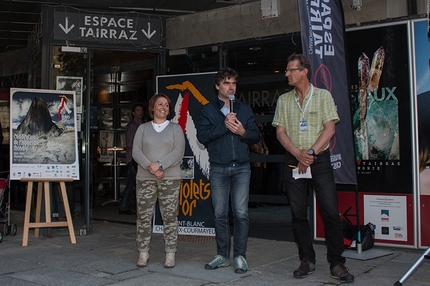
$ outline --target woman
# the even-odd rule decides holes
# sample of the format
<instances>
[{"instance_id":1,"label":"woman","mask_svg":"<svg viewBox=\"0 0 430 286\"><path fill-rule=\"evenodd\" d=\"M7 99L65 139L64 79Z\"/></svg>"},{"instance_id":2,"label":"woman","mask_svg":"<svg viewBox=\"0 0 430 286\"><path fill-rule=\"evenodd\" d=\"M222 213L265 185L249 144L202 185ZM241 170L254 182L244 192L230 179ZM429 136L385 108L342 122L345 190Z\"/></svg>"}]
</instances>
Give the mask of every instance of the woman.
<instances>
[{"instance_id":1,"label":"woman","mask_svg":"<svg viewBox=\"0 0 430 286\"><path fill-rule=\"evenodd\" d=\"M181 177L180 161L183 157L185 149L185 141L183 131L178 124L171 122L166 118L171 114L172 107L170 99L164 94L155 94L149 101L148 111L152 121L140 125L135 134L132 153L134 160L138 163L137 182L136 186L137 190L137 235L136 239L139 256L137 267L144 267L148 264L151 233L151 225L155 203L158 198L163 223L166 259L164 267L171 268L175 266L175 254L177 250L178 224L176 212L179 194Z\"/></svg>"}]
</instances>

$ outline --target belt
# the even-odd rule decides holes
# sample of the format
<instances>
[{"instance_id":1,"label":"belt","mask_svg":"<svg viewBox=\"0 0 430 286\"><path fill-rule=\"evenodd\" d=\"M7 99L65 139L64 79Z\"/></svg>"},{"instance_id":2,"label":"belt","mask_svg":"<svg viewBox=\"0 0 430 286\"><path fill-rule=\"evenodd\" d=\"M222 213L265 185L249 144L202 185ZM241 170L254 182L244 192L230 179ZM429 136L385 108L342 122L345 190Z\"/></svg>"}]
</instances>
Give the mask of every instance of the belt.
<instances>
[{"instance_id":1,"label":"belt","mask_svg":"<svg viewBox=\"0 0 430 286\"><path fill-rule=\"evenodd\" d=\"M326 149L317 154L318 155L319 155L329 152L329 148ZM288 151L286 151L286 155L289 156L295 157Z\"/></svg>"}]
</instances>

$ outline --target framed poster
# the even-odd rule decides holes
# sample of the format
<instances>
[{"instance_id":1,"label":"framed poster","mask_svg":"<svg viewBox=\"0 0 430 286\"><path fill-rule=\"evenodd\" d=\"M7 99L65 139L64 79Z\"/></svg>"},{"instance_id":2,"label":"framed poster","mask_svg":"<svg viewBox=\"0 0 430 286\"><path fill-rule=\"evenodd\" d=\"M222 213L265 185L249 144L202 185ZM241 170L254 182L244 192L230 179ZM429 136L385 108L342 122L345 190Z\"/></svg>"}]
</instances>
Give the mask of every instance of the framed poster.
<instances>
[{"instance_id":1,"label":"framed poster","mask_svg":"<svg viewBox=\"0 0 430 286\"><path fill-rule=\"evenodd\" d=\"M427 20L414 21L414 41L415 63L415 84L418 121L418 132L416 139L419 144L418 159L418 183L419 197L419 217L419 246L430 246L430 225L427 218L430 217L430 130L430 80L429 82L430 68L429 64L430 58L430 40L427 31Z\"/></svg>"},{"instance_id":2,"label":"framed poster","mask_svg":"<svg viewBox=\"0 0 430 286\"><path fill-rule=\"evenodd\" d=\"M113 161L113 151L109 151L108 148L110 148L114 147L114 135L115 135L113 131L107 131L101 130L100 133L99 145L100 149L100 156L99 161L102 163L112 163Z\"/></svg>"},{"instance_id":3,"label":"framed poster","mask_svg":"<svg viewBox=\"0 0 430 286\"><path fill-rule=\"evenodd\" d=\"M213 81L215 73L198 73L194 74L188 74L165 76L157 76L157 93L164 93L171 99L173 107L173 112L171 121L177 123L183 128L185 137L186 145L185 154L181 163L182 179L180 190L178 212L179 234L188 235L215 236L215 231L214 220L209 179L209 156L205 147L197 141L196 132L196 123L198 119L200 110L208 101L216 98L216 94L213 87ZM158 209L154 216L153 233L159 233L163 231L162 219Z\"/></svg>"},{"instance_id":4,"label":"framed poster","mask_svg":"<svg viewBox=\"0 0 430 286\"><path fill-rule=\"evenodd\" d=\"M79 179L79 166L77 142L76 120L74 91L60 91L11 88L10 131L10 180L18 180L25 178L68 178Z\"/></svg>"},{"instance_id":5,"label":"framed poster","mask_svg":"<svg viewBox=\"0 0 430 286\"><path fill-rule=\"evenodd\" d=\"M395 241L407 241L408 228L407 221L407 210L406 206L407 202L406 196L364 195L363 201L364 209L364 224L370 222L374 225L375 231L375 239Z\"/></svg>"},{"instance_id":6,"label":"framed poster","mask_svg":"<svg viewBox=\"0 0 430 286\"><path fill-rule=\"evenodd\" d=\"M75 91L75 95L76 113L82 113L82 93L83 77L75 77L61 76L57 76L56 81L56 89L59 90Z\"/></svg>"},{"instance_id":7,"label":"framed poster","mask_svg":"<svg viewBox=\"0 0 430 286\"><path fill-rule=\"evenodd\" d=\"M411 82L409 74L410 66L408 51L409 45L408 23L404 22L376 26L351 30L346 33L351 88L350 92L353 109L352 119L356 157L358 186L360 192L393 193L412 194L412 130L410 122L411 114Z\"/></svg>"},{"instance_id":8,"label":"framed poster","mask_svg":"<svg viewBox=\"0 0 430 286\"><path fill-rule=\"evenodd\" d=\"M4 100L0 100L0 120L1 128L0 133L1 131L3 136L3 140L0 144L9 144L9 129L10 124L9 122L10 116L10 112L9 101Z\"/></svg>"},{"instance_id":9,"label":"framed poster","mask_svg":"<svg viewBox=\"0 0 430 286\"><path fill-rule=\"evenodd\" d=\"M180 164L180 166L182 174L182 179L194 179L194 157L192 156L184 156Z\"/></svg>"},{"instance_id":10,"label":"framed poster","mask_svg":"<svg viewBox=\"0 0 430 286\"><path fill-rule=\"evenodd\" d=\"M369 222L377 224L379 235L375 239L375 243L380 243L400 245L414 245L413 162L413 145L411 121L412 116L411 69L409 50L411 43L410 22L401 21L394 23L355 28L347 30L346 39L347 62L350 85L350 95L352 107L352 120L357 177L358 184L356 190L357 194L350 192L338 192L338 202L339 212L345 216L358 213L361 225L366 224L370 220L379 219L381 210L376 206L370 210L375 212L373 217L367 217L369 209L364 208L370 202L364 200L364 194L381 198L395 196L401 196L395 206L390 206L391 222L401 216L401 221L389 226L373 221ZM317 209L315 215L317 221L315 234L317 238L324 237L324 228ZM357 223L356 218L352 217L353 223ZM401 214L396 207L402 207Z\"/></svg>"}]
</instances>

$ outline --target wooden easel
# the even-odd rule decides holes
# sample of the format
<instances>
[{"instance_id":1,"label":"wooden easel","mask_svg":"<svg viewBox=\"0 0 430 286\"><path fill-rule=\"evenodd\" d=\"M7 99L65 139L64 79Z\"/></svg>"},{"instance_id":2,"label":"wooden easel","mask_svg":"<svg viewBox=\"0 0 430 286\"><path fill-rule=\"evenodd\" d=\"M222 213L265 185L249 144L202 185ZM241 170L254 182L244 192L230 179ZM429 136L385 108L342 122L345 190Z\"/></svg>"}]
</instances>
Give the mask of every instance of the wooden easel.
<instances>
[{"instance_id":1,"label":"wooden easel","mask_svg":"<svg viewBox=\"0 0 430 286\"><path fill-rule=\"evenodd\" d=\"M70 212L69 204L66 192L65 182L72 182L74 179L64 179L66 178L57 179L53 178L49 179L27 178L22 178L21 182L28 182L27 191L25 212L24 221L23 237L22 246L27 246L28 242L29 228L35 228L34 236L39 237L39 228L58 227L62 227L67 226L69 230L70 238L72 244L76 244L76 241L72 219ZM60 186L60 192L62 196L66 217L66 221L54 222L51 221L51 205L49 187L49 182L58 182ZM38 183L35 213L35 222L30 222L30 217L33 188L34 181ZM45 207L45 212L46 222L40 222L41 210L42 190L44 189Z\"/></svg>"}]
</instances>

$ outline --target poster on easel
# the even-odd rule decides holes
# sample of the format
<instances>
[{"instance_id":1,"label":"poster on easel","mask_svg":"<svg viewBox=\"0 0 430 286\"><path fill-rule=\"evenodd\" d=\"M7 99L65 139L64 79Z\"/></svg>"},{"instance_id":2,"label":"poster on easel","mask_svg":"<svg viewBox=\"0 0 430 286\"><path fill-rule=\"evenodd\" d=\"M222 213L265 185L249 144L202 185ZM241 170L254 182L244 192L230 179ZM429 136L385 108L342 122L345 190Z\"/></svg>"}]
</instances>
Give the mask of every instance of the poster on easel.
<instances>
[{"instance_id":1,"label":"poster on easel","mask_svg":"<svg viewBox=\"0 0 430 286\"><path fill-rule=\"evenodd\" d=\"M54 178L58 179L63 178L79 180L78 150L77 143L75 91L44 90L11 88L10 111L10 180L19 180L26 178Z\"/></svg>"}]
</instances>

